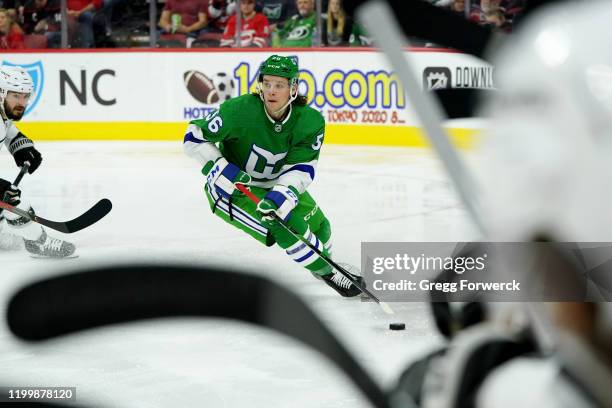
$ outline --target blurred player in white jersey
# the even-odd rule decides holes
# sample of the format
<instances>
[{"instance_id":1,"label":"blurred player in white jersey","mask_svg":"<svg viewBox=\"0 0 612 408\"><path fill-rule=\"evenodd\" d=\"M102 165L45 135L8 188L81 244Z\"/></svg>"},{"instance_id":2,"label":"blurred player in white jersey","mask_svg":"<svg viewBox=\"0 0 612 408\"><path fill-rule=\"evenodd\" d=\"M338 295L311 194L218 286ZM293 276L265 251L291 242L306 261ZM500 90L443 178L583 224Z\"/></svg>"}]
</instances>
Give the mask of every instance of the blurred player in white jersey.
<instances>
[{"instance_id":1,"label":"blurred player in white jersey","mask_svg":"<svg viewBox=\"0 0 612 408\"><path fill-rule=\"evenodd\" d=\"M500 317L462 331L453 340L445 356L431 365L434 369L425 380L425 389L420 408L464 407L489 408L579 408L612 407L612 257L610 249L612 240L612 219L609 208L612 197L612 50L603 39L612 33L612 3L600 1L566 3L536 12L499 51L495 59L497 93L484 102L484 116L491 119L480 162L485 224L493 242L550 242L549 251L533 246L531 252L515 256L512 252L487 272L508 280L525 271L530 271L530 286L520 289L536 301L551 295L555 302L515 302L529 318L529 328L538 345L536 350L518 350L515 338L520 312L499 313ZM502 358L497 365L486 364L486 351L496 350ZM563 250L563 242L576 243L571 251Z\"/></svg>"}]
</instances>

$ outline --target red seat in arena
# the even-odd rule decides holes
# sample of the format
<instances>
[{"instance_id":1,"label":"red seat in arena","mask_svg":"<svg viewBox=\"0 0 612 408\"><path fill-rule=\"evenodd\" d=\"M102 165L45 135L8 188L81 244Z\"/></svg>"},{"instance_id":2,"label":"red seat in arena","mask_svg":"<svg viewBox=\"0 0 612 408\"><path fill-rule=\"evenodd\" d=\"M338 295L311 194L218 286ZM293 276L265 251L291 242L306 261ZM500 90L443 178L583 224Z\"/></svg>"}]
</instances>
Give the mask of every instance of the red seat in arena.
<instances>
[{"instance_id":1,"label":"red seat in arena","mask_svg":"<svg viewBox=\"0 0 612 408\"><path fill-rule=\"evenodd\" d=\"M192 48L205 48L218 47L221 39L223 35L222 33L201 33L198 37L191 45Z\"/></svg>"},{"instance_id":2,"label":"red seat in arena","mask_svg":"<svg viewBox=\"0 0 612 408\"><path fill-rule=\"evenodd\" d=\"M197 39L200 40L213 40L220 41L223 35L223 33L216 33L206 32L208 33L203 33L199 35Z\"/></svg>"},{"instance_id":3,"label":"red seat in arena","mask_svg":"<svg viewBox=\"0 0 612 408\"><path fill-rule=\"evenodd\" d=\"M182 34L162 34L159 39L158 45L162 48L185 47L186 45L186 35Z\"/></svg>"},{"instance_id":4,"label":"red seat in arena","mask_svg":"<svg viewBox=\"0 0 612 408\"><path fill-rule=\"evenodd\" d=\"M38 35L32 34L34 35L26 35L24 39L26 49L42 49L47 48L48 44L47 37L43 35Z\"/></svg>"}]
</instances>

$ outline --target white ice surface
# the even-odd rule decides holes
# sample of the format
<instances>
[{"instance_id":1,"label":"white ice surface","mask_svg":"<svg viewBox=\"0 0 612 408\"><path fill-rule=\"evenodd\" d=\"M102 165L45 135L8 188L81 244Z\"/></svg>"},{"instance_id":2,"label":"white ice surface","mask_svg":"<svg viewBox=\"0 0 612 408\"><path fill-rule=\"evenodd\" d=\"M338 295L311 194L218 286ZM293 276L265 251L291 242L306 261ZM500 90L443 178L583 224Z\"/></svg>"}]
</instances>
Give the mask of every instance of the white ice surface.
<instances>
[{"instance_id":1,"label":"white ice surface","mask_svg":"<svg viewBox=\"0 0 612 408\"><path fill-rule=\"evenodd\" d=\"M240 266L277 280L299 292L365 368L384 387L390 387L408 363L440 343L424 303L393 303L396 317L387 317L376 304L344 299L289 260L280 249L264 247L211 214L202 192L203 178L196 163L184 156L179 143L74 142L37 144L45 159L39 171L24 178L20 187L41 216L62 221L78 215L103 196L115 204L112 213L96 225L68 237L78 246L79 259L56 261L31 259L24 250L0 251L0 385L76 386L79 402L95 406L144 407L365 407L370 406L344 375L320 355L294 341L263 329L223 320L183 319L150 321L103 328L39 344L26 344L13 337L6 327L4 314L10 294L27 282L93 265L125 263L139 261ZM421 149L325 146L320 157L317 178L309 189L332 223L335 259L359 265L361 243L365 241L457 241L474 239L475 234L438 161L430 151ZM18 171L5 151L0 159L0 177L12 179ZM399 332L388 331L389 322L406 322L407 330Z\"/></svg>"}]
</instances>

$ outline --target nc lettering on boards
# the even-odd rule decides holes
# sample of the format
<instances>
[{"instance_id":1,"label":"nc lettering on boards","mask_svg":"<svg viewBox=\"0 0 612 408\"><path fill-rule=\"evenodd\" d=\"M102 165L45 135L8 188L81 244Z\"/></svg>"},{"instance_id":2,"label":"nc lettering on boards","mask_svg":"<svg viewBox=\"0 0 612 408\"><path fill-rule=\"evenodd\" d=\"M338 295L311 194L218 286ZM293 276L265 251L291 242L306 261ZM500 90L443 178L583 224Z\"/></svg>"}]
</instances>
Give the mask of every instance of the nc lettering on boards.
<instances>
[{"instance_id":1,"label":"nc lettering on boards","mask_svg":"<svg viewBox=\"0 0 612 408\"><path fill-rule=\"evenodd\" d=\"M109 98L107 91L113 87L104 87L106 99L100 92L100 82L103 77L108 76L115 77L115 71L110 69L104 69L95 73L92 78L90 84L88 84L88 72L85 70L80 70L80 77L76 80L65 70L59 70L60 94L60 105L66 105L66 99L67 91L70 91L83 106L88 104L88 90L90 87L94 101L100 105L109 106L116 104L116 98Z\"/></svg>"}]
</instances>

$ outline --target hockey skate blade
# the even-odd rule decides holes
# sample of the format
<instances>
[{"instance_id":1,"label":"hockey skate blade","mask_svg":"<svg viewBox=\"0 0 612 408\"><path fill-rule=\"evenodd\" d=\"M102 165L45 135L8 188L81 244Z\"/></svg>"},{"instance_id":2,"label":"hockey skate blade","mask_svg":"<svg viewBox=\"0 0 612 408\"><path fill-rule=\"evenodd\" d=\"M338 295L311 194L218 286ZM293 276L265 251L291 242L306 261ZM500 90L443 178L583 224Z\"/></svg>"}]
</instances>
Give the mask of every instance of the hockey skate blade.
<instances>
[{"instance_id":1,"label":"hockey skate blade","mask_svg":"<svg viewBox=\"0 0 612 408\"><path fill-rule=\"evenodd\" d=\"M354 265L347 263L339 262L337 263L351 273L361 276L361 272L360 268ZM394 315L394 311L387 303L383 302L377 302L386 314L390 315ZM367 301L365 302L374 301L368 295L362 292L361 296L360 294L361 301Z\"/></svg>"},{"instance_id":2,"label":"hockey skate blade","mask_svg":"<svg viewBox=\"0 0 612 408\"><path fill-rule=\"evenodd\" d=\"M393 315L395 314L392 308L385 302L379 302L379 305L385 313L389 315Z\"/></svg>"},{"instance_id":3,"label":"hockey skate blade","mask_svg":"<svg viewBox=\"0 0 612 408\"><path fill-rule=\"evenodd\" d=\"M367 294L363 293L360 296L360 300L363 302L368 302L377 303L382 309L385 313L389 315L393 315L395 314L392 308L385 302L378 302L375 300L371 298L367 295Z\"/></svg>"},{"instance_id":4,"label":"hockey skate blade","mask_svg":"<svg viewBox=\"0 0 612 408\"><path fill-rule=\"evenodd\" d=\"M49 260L57 261L69 259L74 259L79 258L79 254L74 254L69 256L63 257L53 257L38 255L30 255L30 257L34 259Z\"/></svg>"}]
</instances>

